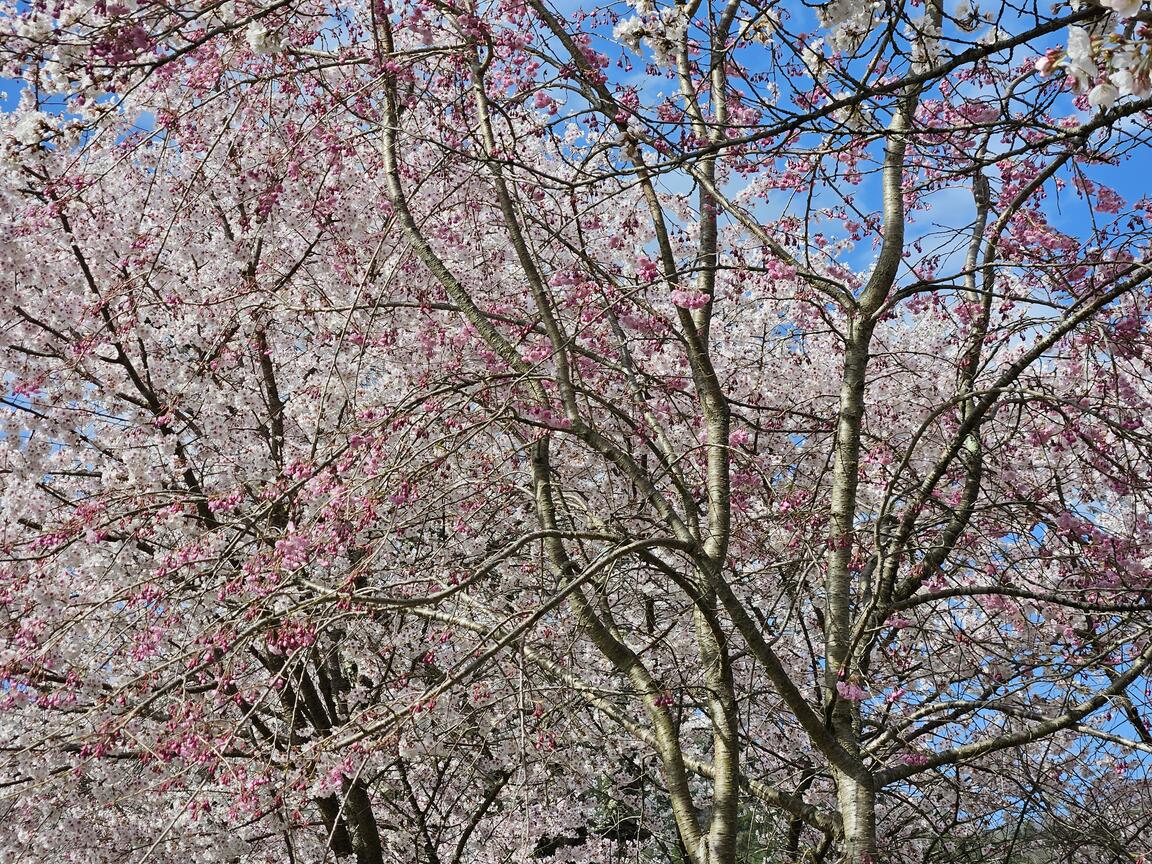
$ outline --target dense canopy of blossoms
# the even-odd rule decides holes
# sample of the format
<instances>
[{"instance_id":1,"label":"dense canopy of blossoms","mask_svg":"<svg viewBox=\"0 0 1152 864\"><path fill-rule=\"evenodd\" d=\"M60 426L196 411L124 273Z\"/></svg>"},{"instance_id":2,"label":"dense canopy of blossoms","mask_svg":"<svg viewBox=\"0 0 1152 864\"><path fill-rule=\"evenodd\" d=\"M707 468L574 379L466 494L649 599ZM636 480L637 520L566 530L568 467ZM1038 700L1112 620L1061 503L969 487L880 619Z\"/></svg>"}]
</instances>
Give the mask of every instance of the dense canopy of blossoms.
<instances>
[{"instance_id":1,"label":"dense canopy of blossoms","mask_svg":"<svg viewBox=\"0 0 1152 864\"><path fill-rule=\"evenodd\" d=\"M20 83L0 124L0 348L5 356L0 446L0 861L238 864L242 862L774 861L919 862L1006 860L1043 851L1075 862L1132 861L1148 855L1152 582L1152 363L1148 112L1152 107L1152 13L1141 0L987 6L964 0L560 4L539 0L5 1L0 16L0 74Z\"/></svg>"}]
</instances>

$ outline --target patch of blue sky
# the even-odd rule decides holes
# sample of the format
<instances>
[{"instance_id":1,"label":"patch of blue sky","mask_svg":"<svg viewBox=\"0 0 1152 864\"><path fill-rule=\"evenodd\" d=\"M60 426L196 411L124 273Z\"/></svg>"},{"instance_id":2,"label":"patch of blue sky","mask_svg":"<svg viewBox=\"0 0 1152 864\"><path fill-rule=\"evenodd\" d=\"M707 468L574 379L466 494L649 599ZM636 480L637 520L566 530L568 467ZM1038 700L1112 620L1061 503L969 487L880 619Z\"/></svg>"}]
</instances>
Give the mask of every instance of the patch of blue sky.
<instances>
[{"instance_id":1,"label":"patch of blue sky","mask_svg":"<svg viewBox=\"0 0 1152 864\"><path fill-rule=\"evenodd\" d=\"M24 86L24 82L18 79L0 78L0 112L6 113L12 111L18 106L20 94Z\"/></svg>"}]
</instances>

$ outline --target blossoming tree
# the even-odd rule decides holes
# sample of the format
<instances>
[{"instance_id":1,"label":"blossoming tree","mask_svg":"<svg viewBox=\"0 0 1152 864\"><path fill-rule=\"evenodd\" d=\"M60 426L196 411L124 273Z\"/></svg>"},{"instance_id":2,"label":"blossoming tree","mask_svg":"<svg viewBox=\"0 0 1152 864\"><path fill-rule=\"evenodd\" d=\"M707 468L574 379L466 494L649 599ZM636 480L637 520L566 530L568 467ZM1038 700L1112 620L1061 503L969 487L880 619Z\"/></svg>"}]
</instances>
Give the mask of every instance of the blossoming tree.
<instances>
[{"instance_id":1,"label":"blossoming tree","mask_svg":"<svg viewBox=\"0 0 1152 864\"><path fill-rule=\"evenodd\" d=\"M1137 0L1058 6L924 2L640 2L580 8L536 0L19 2L3 6L0 72L23 83L0 128L5 387L0 475L0 767L7 861L145 862L784 861L1013 861L1042 845L1072 861L1130 861L1147 852L1152 499L1150 347L1146 112L1152 109L1147 9Z\"/></svg>"}]
</instances>

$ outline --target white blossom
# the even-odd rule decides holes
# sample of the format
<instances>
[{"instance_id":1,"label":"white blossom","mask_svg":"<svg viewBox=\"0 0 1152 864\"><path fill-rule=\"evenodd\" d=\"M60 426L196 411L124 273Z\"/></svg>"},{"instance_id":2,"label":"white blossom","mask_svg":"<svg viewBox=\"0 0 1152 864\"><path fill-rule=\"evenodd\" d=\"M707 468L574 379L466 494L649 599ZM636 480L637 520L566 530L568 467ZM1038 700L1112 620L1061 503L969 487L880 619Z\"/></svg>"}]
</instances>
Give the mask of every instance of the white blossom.
<instances>
[{"instance_id":1,"label":"white blossom","mask_svg":"<svg viewBox=\"0 0 1152 864\"><path fill-rule=\"evenodd\" d=\"M823 43L823 39L817 39L804 46L801 52L801 61L813 75L819 76L824 64Z\"/></svg>"},{"instance_id":2,"label":"white blossom","mask_svg":"<svg viewBox=\"0 0 1152 864\"><path fill-rule=\"evenodd\" d=\"M1116 86L1110 83L1102 83L1095 86L1088 94L1088 101L1091 106L1106 109L1110 108L1118 100L1120 93Z\"/></svg>"},{"instance_id":3,"label":"white blossom","mask_svg":"<svg viewBox=\"0 0 1152 864\"><path fill-rule=\"evenodd\" d=\"M261 22L253 21L247 26L246 37L249 45L254 52L259 55L270 55L278 53L283 50L283 45L279 34L270 32Z\"/></svg>"},{"instance_id":4,"label":"white blossom","mask_svg":"<svg viewBox=\"0 0 1152 864\"><path fill-rule=\"evenodd\" d=\"M821 22L830 28L830 42L837 50L852 52L856 50L873 28L877 19L875 12L878 4L849 0L834 0L834 2L822 7L819 12Z\"/></svg>"},{"instance_id":5,"label":"white blossom","mask_svg":"<svg viewBox=\"0 0 1152 864\"><path fill-rule=\"evenodd\" d=\"M38 111L29 111L20 116L11 132L13 138L20 143L30 147L39 144L45 137L46 128L45 115Z\"/></svg>"},{"instance_id":6,"label":"white blossom","mask_svg":"<svg viewBox=\"0 0 1152 864\"><path fill-rule=\"evenodd\" d=\"M838 109L834 112L833 117L837 122L843 124L849 131L860 132L872 129L872 112L869 106L863 102L853 103ZM852 95L845 91L833 95L834 102L847 99Z\"/></svg>"},{"instance_id":7,"label":"white blossom","mask_svg":"<svg viewBox=\"0 0 1152 864\"><path fill-rule=\"evenodd\" d=\"M850 18L859 5L851 0L834 0L817 8L817 13L821 26L832 27Z\"/></svg>"},{"instance_id":8,"label":"white blossom","mask_svg":"<svg viewBox=\"0 0 1152 864\"><path fill-rule=\"evenodd\" d=\"M1118 90L1120 96L1133 95L1139 98L1146 98L1152 94L1152 79L1146 74L1142 75L1134 73L1131 68L1123 68L1111 74L1110 79Z\"/></svg>"},{"instance_id":9,"label":"white blossom","mask_svg":"<svg viewBox=\"0 0 1152 864\"><path fill-rule=\"evenodd\" d=\"M1098 76L1099 71L1092 55L1091 37L1087 30L1079 27L1070 27L1067 43L1068 73L1073 79L1077 89L1082 91Z\"/></svg>"},{"instance_id":10,"label":"white blossom","mask_svg":"<svg viewBox=\"0 0 1152 864\"><path fill-rule=\"evenodd\" d=\"M1091 37L1088 31L1080 27L1073 26L1069 28L1067 43L1067 54L1070 61L1078 63L1092 64L1094 69L1094 64L1092 60Z\"/></svg>"},{"instance_id":11,"label":"white blossom","mask_svg":"<svg viewBox=\"0 0 1152 864\"><path fill-rule=\"evenodd\" d=\"M661 21L663 25L665 38L672 42L677 42L687 34L689 20L684 7L676 6L664 10L661 14Z\"/></svg>"},{"instance_id":12,"label":"white blossom","mask_svg":"<svg viewBox=\"0 0 1152 864\"><path fill-rule=\"evenodd\" d=\"M634 16L627 19L622 20L616 24L613 30L613 38L634 51L639 51L641 38L646 34L646 27L640 18Z\"/></svg>"},{"instance_id":13,"label":"white blossom","mask_svg":"<svg viewBox=\"0 0 1152 864\"><path fill-rule=\"evenodd\" d=\"M982 20L989 20L978 7L974 5L968 0L959 0L953 11L953 18L958 27L962 30L968 32L974 31Z\"/></svg>"},{"instance_id":14,"label":"white blossom","mask_svg":"<svg viewBox=\"0 0 1152 864\"><path fill-rule=\"evenodd\" d=\"M18 24L15 29L16 35L38 42L46 41L53 33L52 20L47 15L32 15Z\"/></svg>"},{"instance_id":15,"label":"white blossom","mask_svg":"<svg viewBox=\"0 0 1152 864\"><path fill-rule=\"evenodd\" d=\"M768 9L758 14L753 18L743 23L740 32L740 37L744 39L762 44L769 44L779 25L779 15L775 9Z\"/></svg>"},{"instance_id":16,"label":"white blossom","mask_svg":"<svg viewBox=\"0 0 1152 864\"><path fill-rule=\"evenodd\" d=\"M1137 14L1141 9L1143 5L1143 0L1100 0L1101 5L1112 10L1122 18L1130 18Z\"/></svg>"},{"instance_id":17,"label":"white blossom","mask_svg":"<svg viewBox=\"0 0 1152 864\"><path fill-rule=\"evenodd\" d=\"M1012 35L1004 30L996 26L991 26L978 40L979 44L986 45L995 45L999 42L1009 39Z\"/></svg>"},{"instance_id":18,"label":"white blossom","mask_svg":"<svg viewBox=\"0 0 1152 864\"><path fill-rule=\"evenodd\" d=\"M934 65L940 59L940 29L926 18L921 17L912 21L907 28L908 38L913 44L912 58L914 71L922 72Z\"/></svg>"}]
</instances>

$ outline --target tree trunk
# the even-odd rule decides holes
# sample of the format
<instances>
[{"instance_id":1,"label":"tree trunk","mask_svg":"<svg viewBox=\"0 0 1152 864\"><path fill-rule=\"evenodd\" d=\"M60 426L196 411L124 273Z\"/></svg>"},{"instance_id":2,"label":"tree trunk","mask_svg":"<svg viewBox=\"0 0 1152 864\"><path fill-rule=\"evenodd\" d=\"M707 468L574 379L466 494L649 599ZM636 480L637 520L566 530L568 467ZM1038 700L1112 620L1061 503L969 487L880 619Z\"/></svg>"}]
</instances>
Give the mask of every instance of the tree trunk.
<instances>
[{"instance_id":1,"label":"tree trunk","mask_svg":"<svg viewBox=\"0 0 1152 864\"><path fill-rule=\"evenodd\" d=\"M878 861L876 849L876 832L875 791L871 778L861 779L836 772L838 808L843 821L844 841L840 864L874 864Z\"/></svg>"}]
</instances>

